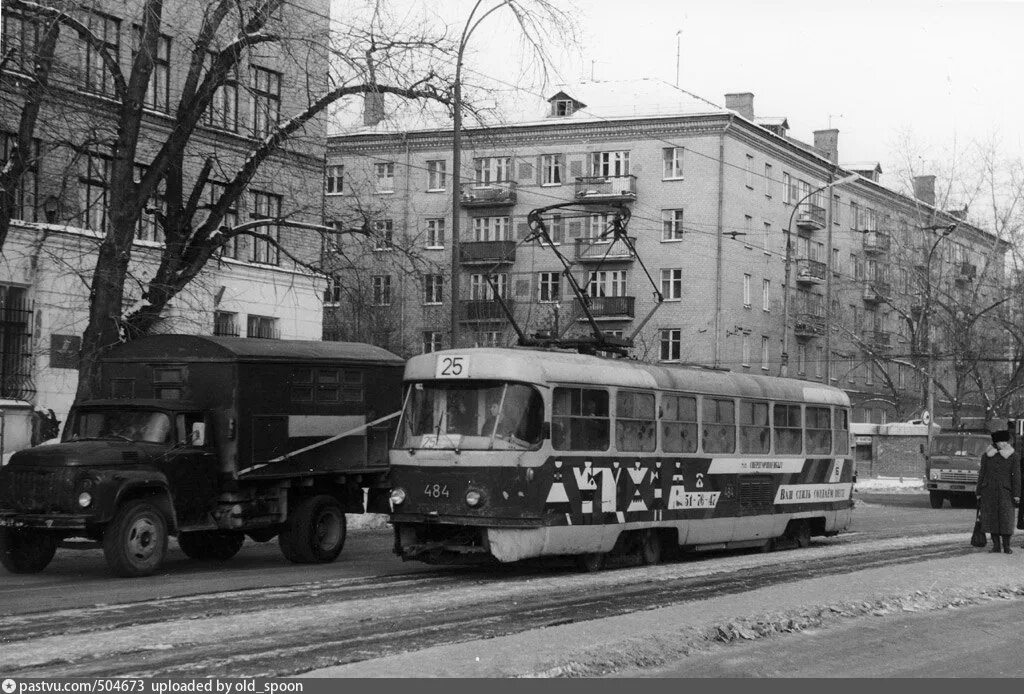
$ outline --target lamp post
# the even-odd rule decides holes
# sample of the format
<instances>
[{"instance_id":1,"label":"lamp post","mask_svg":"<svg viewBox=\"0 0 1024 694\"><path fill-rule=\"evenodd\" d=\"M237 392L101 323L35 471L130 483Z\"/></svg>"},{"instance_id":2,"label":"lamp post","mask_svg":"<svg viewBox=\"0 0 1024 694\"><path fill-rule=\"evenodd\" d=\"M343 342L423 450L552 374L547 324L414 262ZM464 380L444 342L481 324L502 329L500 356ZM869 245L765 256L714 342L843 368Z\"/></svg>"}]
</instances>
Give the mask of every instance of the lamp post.
<instances>
[{"instance_id":1,"label":"lamp post","mask_svg":"<svg viewBox=\"0 0 1024 694\"><path fill-rule=\"evenodd\" d=\"M784 267L783 300L783 340L780 364L780 375L784 377L788 376L789 348L790 281L792 258L792 227L796 212L805 201L825 190L830 190L835 186L851 182L859 178L859 174L851 174L812 190L795 203L786 228L786 241ZM826 264L830 264L831 254L831 248L826 248ZM831 232L831 219L826 219L826 224ZM827 210L831 211L831 198L827 202ZM826 304L825 309L826 313L830 310L830 306ZM825 281L829 281L831 277L827 277ZM826 268L829 273L831 268ZM826 373L826 379L830 376Z\"/></svg>"},{"instance_id":2,"label":"lamp post","mask_svg":"<svg viewBox=\"0 0 1024 694\"><path fill-rule=\"evenodd\" d=\"M450 314L451 328L451 348L457 347L459 318L460 230L461 198L461 137L462 123L461 110L462 100L461 77L464 53L470 36L485 18L503 6L510 4L514 0L503 0L475 19L476 14L484 0L477 0L472 9L464 26L458 47L455 78L453 90L453 133L452 220L451 235L452 251L450 272L451 276L451 310Z\"/></svg>"},{"instance_id":3,"label":"lamp post","mask_svg":"<svg viewBox=\"0 0 1024 694\"><path fill-rule=\"evenodd\" d=\"M922 307L920 331L927 351L926 361L927 365L926 398L925 409L928 415L926 438L927 442L926 450L930 453L931 449L934 414L934 379L933 375L934 363L930 332L930 319L932 295L931 268L932 257L940 242L954 231L958 224L947 225L930 225L922 228L934 232L940 232L928 252L925 263L926 281L926 289L924 305Z\"/></svg>"}]
</instances>

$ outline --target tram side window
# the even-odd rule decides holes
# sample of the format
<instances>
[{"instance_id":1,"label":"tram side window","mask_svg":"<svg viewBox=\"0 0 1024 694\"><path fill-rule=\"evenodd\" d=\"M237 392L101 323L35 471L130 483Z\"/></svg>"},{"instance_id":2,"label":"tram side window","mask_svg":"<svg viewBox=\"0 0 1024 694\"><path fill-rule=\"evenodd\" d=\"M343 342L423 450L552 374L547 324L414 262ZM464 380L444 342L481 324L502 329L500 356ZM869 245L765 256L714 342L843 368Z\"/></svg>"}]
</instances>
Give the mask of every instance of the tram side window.
<instances>
[{"instance_id":1,"label":"tram side window","mask_svg":"<svg viewBox=\"0 0 1024 694\"><path fill-rule=\"evenodd\" d=\"M736 448L735 421L735 403L731 400L708 398L703 398L702 415L703 433L702 431L703 449L705 453L734 453Z\"/></svg>"},{"instance_id":2,"label":"tram side window","mask_svg":"<svg viewBox=\"0 0 1024 694\"><path fill-rule=\"evenodd\" d=\"M697 402L695 396L684 396L664 395L662 399L662 445L665 452L692 453L697 451Z\"/></svg>"},{"instance_id":3,"label":"tram side window","mask_svg":"<svg viewBox=\"0 0 1024 694\"><path fill-rule=\"evenodd\" d=\"M833 439L836 452L842 455L850 455L850 439L848 419L848 410L838 407L834 409L833 432L834 430Z\"/></svg>"},{"instance_id":4,"label":"tram side window","mask_svg":"<svg viewBox=\"0 0 1024 694\"><path fill-rule=\"evenodd\" d=\"M610 425L608 392L600 389L566 388L559 387L554 389L552 425L552 446L557 450L607 450L609 445Z\"/></svg>"},{"instance_id":5,"label":"tram side window","mask_svg":"<svg viewBox=\"0 0 1024 694\"><path fill-rule=\"evenodd\" d=\"M655 399L652 393L620 392L616 396L616 448L620 451L655 451Z\"/></svg>"},{"instance_id":6,"label":"tram side window","mask_svg":"<svg viewBox=\"0 0 1024 694\"><path fill-rule=\"evenodd\" d=\"M768 417L768 403L762 402L753 402L742 400L740 404L740 451L746 453L768 453L770 448L770 433Z\"/></svg>"},{"instance_id":7,"label":"tram side window","mask_svg":"<svg viewBox=\"0 0 1024 694\"><path fill-rule=\"evenodd\" d=\"M806 407L806 449L808 453L831 453L832 433L831 412L829 407Z\"/></svg>"},{"instance_id":8,"label":"tram side window","mask_svg":"<svg viewBox=\"0 0 1024 694\"><path fill-rule=\"evenodd\" d=\"M776 454L802 453L801 442L801 409L799 405L775 404L774 409L774 432L776 444Z\"/></svg>"}]
</instances>

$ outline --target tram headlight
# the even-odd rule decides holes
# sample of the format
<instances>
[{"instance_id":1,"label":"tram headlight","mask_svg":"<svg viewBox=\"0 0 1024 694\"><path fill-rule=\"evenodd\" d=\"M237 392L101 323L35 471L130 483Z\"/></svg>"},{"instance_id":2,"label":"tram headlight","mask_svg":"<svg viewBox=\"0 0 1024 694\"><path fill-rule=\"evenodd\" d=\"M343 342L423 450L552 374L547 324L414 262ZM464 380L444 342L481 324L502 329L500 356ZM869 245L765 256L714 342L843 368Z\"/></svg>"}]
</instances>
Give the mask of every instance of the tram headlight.
<instances>
[{"instance_id":1,"label":"tram headlight","mask_svg":"<svg viewBox=\"0 0 1024 694\"><path fill-rule=\"evenodd\" d=\"M404 489L400 488L396 488L391 491L390 497L390 501L393 506L398 506L404 503L406 497L406 493Z\"/></svg>"},{"instance_id":2,"label":"tram headlight","mask_svg":"<svg viewBox=\"0 0 1024 694\"><path fill-rule=\"evenodd\" d=\"M92 495L88 492L81 492L78 497L78 502L79 506L83 508L87 508L91 505L92 501Z\"/></svg>"},{"instance_id":3,"label":"tram headlight","mask_svg":"<svg viewBox=\"0 0 1024 694\"><path fill-rule=\"evenodd\" d=\"M465 500L468 506L474 508L482 505L484 500L482 493L476 490L469 490L466 494Z\"/></svg>"}]
</instances>

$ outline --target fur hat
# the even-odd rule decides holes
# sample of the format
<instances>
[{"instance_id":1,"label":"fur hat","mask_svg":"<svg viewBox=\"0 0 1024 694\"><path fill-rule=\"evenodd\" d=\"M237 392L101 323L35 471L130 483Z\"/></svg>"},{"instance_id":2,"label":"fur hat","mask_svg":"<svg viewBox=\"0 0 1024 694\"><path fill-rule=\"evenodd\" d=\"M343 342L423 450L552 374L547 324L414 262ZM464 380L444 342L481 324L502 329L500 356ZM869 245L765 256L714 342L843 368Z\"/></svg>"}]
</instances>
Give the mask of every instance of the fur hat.
<instances>
[{"instance_id":1,"label":"fur hat","mask_svg":"<svg viewBox=\"0 0 1024 694\"><path fill-rule=\"evenodd\" d=\"M1005 430L999 430L992 432L991 437L993 443L1004 442L1008 442L1010 439L1009 431Z\"/></svg>"}]
</instances>

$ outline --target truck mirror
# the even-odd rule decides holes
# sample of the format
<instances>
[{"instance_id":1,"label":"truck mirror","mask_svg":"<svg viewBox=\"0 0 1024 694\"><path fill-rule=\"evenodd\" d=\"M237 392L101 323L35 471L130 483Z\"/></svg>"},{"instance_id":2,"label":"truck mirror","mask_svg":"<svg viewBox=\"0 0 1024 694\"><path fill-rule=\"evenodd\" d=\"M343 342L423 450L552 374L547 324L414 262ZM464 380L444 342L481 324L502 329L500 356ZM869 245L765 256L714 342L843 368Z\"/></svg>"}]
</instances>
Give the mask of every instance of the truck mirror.
<instances>
[{"instance_id":1,"label":"truck mirror","mask_svg":"<svg viewBox=\"0 0 1024 694\"><path fill-rule=\"evenodd\" d=\"M201 422L196 422L192 424L190 435L190 445L200 447L205 445L205 423Z\"/></svg>"}]
</instances>

